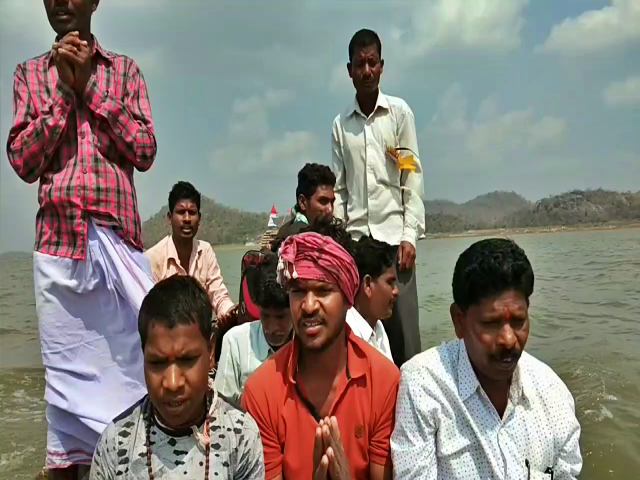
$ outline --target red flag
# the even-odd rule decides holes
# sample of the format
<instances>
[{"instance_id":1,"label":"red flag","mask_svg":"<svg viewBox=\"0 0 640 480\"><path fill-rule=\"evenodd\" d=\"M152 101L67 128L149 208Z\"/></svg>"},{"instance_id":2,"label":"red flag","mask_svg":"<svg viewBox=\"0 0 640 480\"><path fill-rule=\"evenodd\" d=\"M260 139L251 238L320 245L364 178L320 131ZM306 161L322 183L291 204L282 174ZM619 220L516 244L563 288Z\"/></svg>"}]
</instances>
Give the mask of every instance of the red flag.
<instances>
[{"instance_id":1,"label":"red flag","mask_svg":"<svg viewBox=\"0 0 640 480\"><path fill-rule=\"evenodd\" d=\"M270 215L276 215L277 217L277 212L275 206L276 205L273 205L271 210Z\"/></svg>"}]
</instances>

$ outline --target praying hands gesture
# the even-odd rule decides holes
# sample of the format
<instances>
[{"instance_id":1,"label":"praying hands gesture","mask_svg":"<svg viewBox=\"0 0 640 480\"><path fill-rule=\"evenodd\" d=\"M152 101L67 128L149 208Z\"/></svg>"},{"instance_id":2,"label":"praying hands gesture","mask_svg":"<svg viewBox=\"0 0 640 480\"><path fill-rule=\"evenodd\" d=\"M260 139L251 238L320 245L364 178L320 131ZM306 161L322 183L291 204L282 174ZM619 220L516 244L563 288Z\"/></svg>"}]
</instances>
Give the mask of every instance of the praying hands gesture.
<instances>
[{"instance_id":1,"label":"praying hands gesture","mask_svg":"<svg viewBox=\"0 0 640 480\"><path fill-rule=\"evenodd\" d=\"M320 420L319 425L316 429L313 458L313 480L351 480L350 469L348 461L342 445L340 433L336 417L326 417Z\"/></svg>"},{"instance_id":2,"label":"praying hands gesture","mask_svg":"<svg viewBox=\"0 0 640 480\"><path fill-rule=\"evenodd\" d=\"M54 58L60 79L70 87L74 89L77 94L82 94L91 75L91 51L87 42L80 39L78 32L70 32L59 41L53 44L53 50Z\"/></svg>"}]
</instances>

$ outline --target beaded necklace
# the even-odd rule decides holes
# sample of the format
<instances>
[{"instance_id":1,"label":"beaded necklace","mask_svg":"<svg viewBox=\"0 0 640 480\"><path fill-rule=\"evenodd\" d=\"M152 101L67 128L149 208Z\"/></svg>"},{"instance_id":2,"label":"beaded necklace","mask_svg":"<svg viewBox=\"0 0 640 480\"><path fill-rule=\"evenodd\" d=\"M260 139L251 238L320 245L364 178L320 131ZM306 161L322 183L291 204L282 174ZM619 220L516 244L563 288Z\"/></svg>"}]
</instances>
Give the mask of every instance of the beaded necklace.
<instances>
[{"instance_id":1,"label":"beaded necklace","mask_svg":"<svg viewBox=\"0 0 640 480\"><path fill-rule=\"evenodd\" d=\"M204 479L209 480L210 442L210 412L212 404L218 399L214 389L213 400L211 395L206 395L206 413L202 436L207 439L203 442L196 437L199 442L204 443L205 465ZM146 420L146 447L147 465L149 480L155 480L152 467L151 433L151 426L153 422L153 407L152 402L148 401ZM195 427L192 427L195 434Z\"/></svg>"}]
</instances>

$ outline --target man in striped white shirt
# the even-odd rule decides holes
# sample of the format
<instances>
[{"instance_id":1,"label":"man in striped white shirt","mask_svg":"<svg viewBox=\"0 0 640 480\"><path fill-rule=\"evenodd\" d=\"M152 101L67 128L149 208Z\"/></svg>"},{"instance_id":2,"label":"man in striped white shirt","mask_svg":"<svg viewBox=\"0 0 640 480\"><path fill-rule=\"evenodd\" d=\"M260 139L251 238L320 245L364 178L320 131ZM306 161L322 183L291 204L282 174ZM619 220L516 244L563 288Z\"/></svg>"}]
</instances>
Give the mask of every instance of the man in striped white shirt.
<instances>
[{"instance_id":1,"label":"man in striped white shirt","mask_svg":"<svg viewBox=\"0 0 640 480\"><path fill-rule=\"evenodd\" d=\"M405 101L382 93L378 87L384 64L380 39L374 31L364 29L357 32L350 41L348 71L356 91L355 99L334 119L332 131L332 152L333 170L336 176L334 215L346 221L348 231L356 239L367 235L396 247L397 255L398 299L391 319L385 322L395 362L399 366L421 351L415 266L416 244L425 229L425 214L423 200L423 174L419 157L414 114ZM402 161L397 157L403 153Z\"/></svg>"}]
</instances>

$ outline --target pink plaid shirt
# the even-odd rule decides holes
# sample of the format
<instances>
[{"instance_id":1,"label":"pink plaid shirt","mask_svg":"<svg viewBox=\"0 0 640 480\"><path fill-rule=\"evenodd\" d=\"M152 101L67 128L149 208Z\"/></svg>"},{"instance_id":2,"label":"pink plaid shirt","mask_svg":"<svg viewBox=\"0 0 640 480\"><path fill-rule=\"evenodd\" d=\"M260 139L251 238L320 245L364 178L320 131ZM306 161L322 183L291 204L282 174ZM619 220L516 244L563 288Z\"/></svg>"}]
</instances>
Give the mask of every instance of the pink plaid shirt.
<instances>
[{"instance_id":1,"label":"pink plaid shirt","mask_svg":"<svg viewBox=\"0 0 640 480\"><path fill-rule=\"evenodd\" d=\"M36 219L35 251L56 256L78 259L85 259L89 215L100 226L111 228L136 248L142 250L141 227L133 178L134 170L145 171L151 167L156 155L156 145L146 84L139 68L132 59L102 49L95 38L92 59L93 73L82 95L78 95L59 79L51 51L18 65L14 74L13 121L7 144L8 159L16 172L26 183L40 181L38 197L40 207Z\"/></svg>"}]
</instances>

